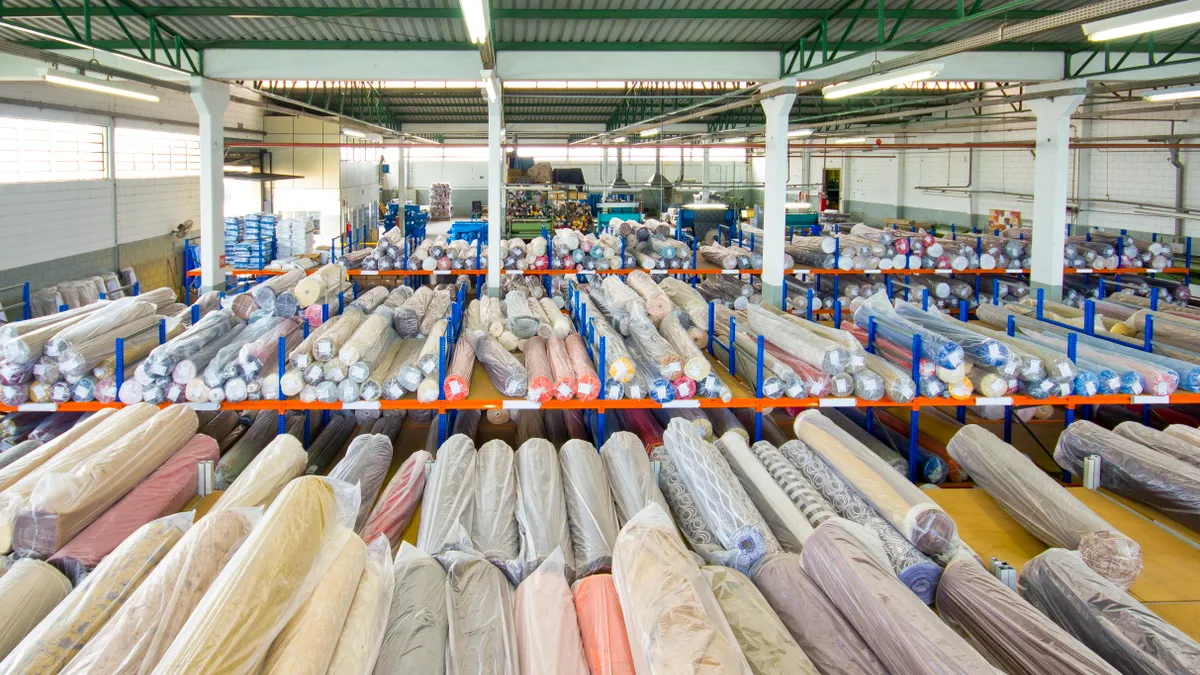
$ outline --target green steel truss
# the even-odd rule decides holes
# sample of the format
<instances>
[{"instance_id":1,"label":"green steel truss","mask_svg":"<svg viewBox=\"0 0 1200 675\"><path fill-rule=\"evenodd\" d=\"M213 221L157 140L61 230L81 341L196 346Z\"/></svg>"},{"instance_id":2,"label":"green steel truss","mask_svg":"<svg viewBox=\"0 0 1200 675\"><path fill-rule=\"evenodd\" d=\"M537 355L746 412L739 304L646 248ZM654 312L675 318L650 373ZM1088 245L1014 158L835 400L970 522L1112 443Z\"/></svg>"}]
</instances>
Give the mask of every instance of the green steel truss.
<instances>
[{"instance_id":1,"label":"green steel truss","mask_svg":"<svg viewBox=\"0 0 1200 675\"><path fill-rule=\"evenodd\" d=\"M1089 43L1080 48L1064 51L1064 80L1089 75L1132 72L1161 66L1200 63L1200 56L1195 55L1200 51L1200 28L1186 35L1182 41L1166 45L1156 44L1156 31L1125 39L1098 43ZM1136 53L1144 54L1145 59L1137 59L1128 66L1130 56Z\"/></svg>"}]
</instances>

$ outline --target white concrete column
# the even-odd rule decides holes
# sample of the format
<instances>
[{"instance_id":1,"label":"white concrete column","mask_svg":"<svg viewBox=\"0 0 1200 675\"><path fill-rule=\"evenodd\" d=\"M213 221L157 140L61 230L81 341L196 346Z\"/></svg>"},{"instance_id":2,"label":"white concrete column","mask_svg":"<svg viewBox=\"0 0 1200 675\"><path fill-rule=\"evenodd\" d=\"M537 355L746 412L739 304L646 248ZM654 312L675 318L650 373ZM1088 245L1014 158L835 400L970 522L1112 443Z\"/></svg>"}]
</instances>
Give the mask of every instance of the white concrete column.
<instances>
[{"instance_id":1,"label":"white concrete column","mask_svg":"<svg viewBox=\"0 0 1200 675\"><path fill-rule=\"evenodd\" d=\"M505 199L505 189L507 169L502 144L503 116L500 81L490 71L484 71L484 77L491 77L494 83L494 97L488 101L488 211L488 259L487 288L489 296L498 297L501 291L501 239L504 227L506 210Z\"/></svg>"},{"instance_id":2,"label":"white concrete column","mask_svg":"<svg viewBox=\"0 0 1200 675\"><path fill-rule=\"evenodd\" d=\"M603 195L606 196L606 189L610 184L611 180L609 174L609 148L602 148L602 156L600 177L600 181Z\"/></svg>"},{"instance_id":3,"label":"white concrete column","mask_svg":"<svg viewBox=\"0 0 1200 675\"><path fill-rule=\"evenodd\" d=\"M763 251L762 297L765 303L782 308L782 290L784 282L783 255L786 229L785 222L786 187L789 174L788 139L787 135L789 114L796 97L794 92L771 97L761 101L765 116L765 128L766 132L763 223L764 234Z\"/></svg>"},{"instance_id":4,"label":"white concrete column","mask_svg":"<svg viewBox=\"0 0 1200 675\"><path fill-rule=\"evenodd\" d=\"M1033 287L1046 289L1047 299L1060 300L1062 293L1063 269L1063 249L1065 242L1066 213L1069 181L1068 169L1071 114L1084 99L1083 94L1073 94L1051 98L1030 100L1029 106L1037 116L1033 222L1034 243L1031 266L1031 283Z\"/></svg>"},{"instance_id":5,"label":"white concrete column","mask_svg":"<svg viewBox=\"0 0 1200 675\"><path fill-rule=\"evenodd\" d=\"M402 225L403 224L404 212L405 194L407 186L407 172L405 159L406 151L405 147L398 148L396 172L396 181L399 201L401 206L399 217Z\"/></svg>"},{"instance_id":6,"label":"white concrete column","mask_svg":"<svg viewBox=\"0 0 1200 675\"><path fill-rule=\"evenodd\" d=\"M201 243L201 291L223 290L225 278L220 264L224 249L223 224L223 173L224 157L223 134L223 118L230 100L230 86L225 83L197 76L191 76L191 95L198 114L200 134L200 221Z\"/></svg>"},{"instance_id":7,"label":"white concrete column","mask_svg":"<svg viewBox=\"0 0 1200 675\"><path fill-rule=\"evenodd\" d=\"M702 168L703 176L701 183L702 187L702 197L704 202L708 202L710 198L710 191L709 187L710 175L710 148L703 148Z\"/></svg>"}]
</instances>

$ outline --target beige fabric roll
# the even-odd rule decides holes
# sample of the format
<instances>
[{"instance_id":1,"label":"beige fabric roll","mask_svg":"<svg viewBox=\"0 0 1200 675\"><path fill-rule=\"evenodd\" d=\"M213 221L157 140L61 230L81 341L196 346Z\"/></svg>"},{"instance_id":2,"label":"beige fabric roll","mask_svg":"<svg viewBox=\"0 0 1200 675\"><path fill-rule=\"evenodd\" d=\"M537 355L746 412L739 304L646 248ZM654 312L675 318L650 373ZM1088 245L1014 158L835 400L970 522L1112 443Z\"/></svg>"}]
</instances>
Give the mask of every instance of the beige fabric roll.
<instances>
[{"instance_id":1,"label":"beige fabric roll","mask_svg":"<svg viewBox=\"0 0 1200 675\"><path fill-rule=\"evenodd\" d=\"M674 307L670 299L649 274L640 270L634 270L627 276L626 283L644 299L647 312L656 323L663 319Z\"/></svg>"},{"instance_id":2,"label":"beige fabric roll","mask_svg":"<svg viewBox=\"0 0 1200 675\"><path fill-rule=\"evenodd\" d=\"M1165 427L1164 432L1200 448L1200 430L1180 424L1173 424Z\"/></svg>"},{"instance_id":3,"label":"beige fabric roll","mask_svg":"<svg viewBox=\"0 0 1200 675\"><path fill-rule=\"evenodd\" d=\"M288 434L276 436L250 463L247 467L221 495L212 510L217 510L239 507L268 507L291 480L302 475L306 469L308 457L299 440Z\"/></svg>"},{"instance_id":4,"label":"beige fabric roll","mask_svg":"<svg viewBox=\"0 0 1200 675\"><path fill-rule=\"evenodd\" d=\"M346 277L346 270L338 264L326 264L315 272L298 282L293 292L299 306L303 308L315 303L320 303L330 289L336 289Z\"/></svg>"},{"instance_id":5,"label":"beige fabric roll","mask_svg":"<svg viewBox=\"0 0 1200 675\"><path fill-rule=\"evenodd\" d=\"M267 654L261 675L324 675L328 669L361 578L366 560L366 546L359 537L349 537L329 571L321 580L312 594L275 640Z\"/></svg>"},{"instance_id":6,"label":"beige fabric roll","mask_svg":"<svg viewBox=\"0 0 1200 675\"><path fill-rule=\"evenodd\" d=\"M227 675L247 675L259 672L268 648L327 572L347 537L354 537L349 528L358 505L353 487L316 476L306 476L293 480L272 504L245 543L209 589L153 672L157 675L194 675L198 673L221 673Z\"/></svg>"},{"instance_id":7,"label":"beige fabric roll","mask_svg":"<svg viewBox=\"0 0 1200 675\"><path fill-rule=\"evenodd\" d=\"M819 675L817 669L805 654L758 589L748 577L733 568L721 566L704 566L702 571L725 615L743 653L755 674Z\"/></svg>"},{"instance_id":8,"label":"beige fabric roll","mask_svg":"<svg viewBox=\"0 0 1200 675\"><path fill-rule=\"evenodd\" d=\"M183 446L198 431L198 419L194 410L187 406L173 405L163 410L115 443L85 460L67 472L48 474L38 482L26 507L18 517L13 536L13 550L47 557L59 549Z\"/></svg>"},{"instance_id":9,"label":"beige fabric roll","mask_svg":"<svg viewBox=\"0 0 1200 675\"><path fill-rule=\"evenodd\" d=\"M0 671L6 675L27 674L54 674L60 672L68 663L124 604L191 526L194 513L188 512L151 521L137 530L111 554L12 651L0 665Z\"/></svg>"},{"instance_id":10,"label":"beige fabric roll","mask_svg":"<svg viewBox=\"0 0 1200 675\"><path fill-rule=\"evenodd\" d=\"M68 430L0 470L0 491L4 491L22 478L35 470L54 457L60 452L82 438L89 432L118 411L112 408L103 408L86 419L76 423Z\"/></svg>"},{"instance_id":11,"label":"beige fabric roll","mask_svg":"<svg viewBox=\"0 0 1200 675\"><path fill-rule=\"evenodd\" d=\"M6 553L11 550L13 532L19 512L26 507L35 487L42 476L68 471L120 439L157 414L160 410L152 404L138 403L124 408L104 418L101 424L94 426L74 442L56 452L5 489L0 495L0 553ZM23 461L53 445L52 441L42 446Z\"/></svg>"},{"instance_id":12,"label":"beige fabric roll","mask_svg":"<svg viewBox=\"0 0 1200 675\"><path fill-rule=\"evenodd\" d=\"M98 673L129 675L148 673L159 660L204 594L240 546L244 543L262 513L256 509L237 509L209 515L188 531L118 611L68 665L61 674L85 675Z\"/></svg>"},{"instance_id":13,"label":"beige fabric roll","mask_svg":"<svg viewBox=\"0 0 1200 675\"><path fill-rule=\"evenodd\" d=\"M9 571L0 578L0 605L6 609L0 619L0 659L6 657L71 591L71 583L56 568L41 560L23 559L15 562Z\"/></svg>"},{"instance_id":14,"label":"beige fabric roll","mask_svg":"<svg viewBox=\"0 0 1200 675\"><path fill-rule=\"evenodd\" d=\"M367 317L362 311L355 307L347 307L341 316L341 320L332 328L313 343L312 356L318 362L329 362L334 360L342 347L350 338Z\"/></svg>"},{"instance_id":15,"label":"beige fabric roll","mask_svg":"<svg viewBox=\"0 0 1200 675\"><path fill-rule=\"evenodd\" d=\"M388 620L394 585L394 575L390 543L386 537L380 536L368 545L365 564L362 573L328 669L328 675L370 675L380 651Z\"/></svg>"},{"instance_id":16,"label":"beige fabric roll","mask_svg":"<svg viewBox=\"0 0 1200 675\"><path fill-rule=\"evenodd\" d=\"M373 348L382 349L383 343L393 331L391 329L391 320L388 315L381 313L367 315L354 332L341 347L338 352L338 359L347 366L352 366Z\"/></svg>"}]
</instances>

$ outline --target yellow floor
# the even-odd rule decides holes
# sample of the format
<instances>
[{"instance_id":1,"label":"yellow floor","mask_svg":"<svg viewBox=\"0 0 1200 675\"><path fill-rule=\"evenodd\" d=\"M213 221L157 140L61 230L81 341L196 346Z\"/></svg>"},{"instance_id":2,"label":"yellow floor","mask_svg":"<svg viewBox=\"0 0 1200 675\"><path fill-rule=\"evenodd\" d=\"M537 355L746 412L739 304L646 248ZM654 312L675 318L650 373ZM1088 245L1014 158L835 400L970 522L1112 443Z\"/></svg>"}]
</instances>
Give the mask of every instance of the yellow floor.
<instances>
[{"instance_id":1,"label":"yellow floor","mask_svg":"<svg viewBox=\"0 0 1200 675\"><path fill-rule=\"evenodd\" d=\"M1081 488L1069 488L1073 494L1108 522L1141 545L1144 562L1143 572L1129 589L1131 594L1192 637L1200 640L1200 581L1194 572L1200 568L1200 544L1195 543L1200 535L1164 517L1143 505L1132 508L1126 505L1128 501L1104 491L1092 491ZM927 493L955 519L964 542L985 559L995 556L1021 569L1027 561L1047 548L1007 515L987 493L979 489L932 490Z\"/></svg>"}]
</instances>

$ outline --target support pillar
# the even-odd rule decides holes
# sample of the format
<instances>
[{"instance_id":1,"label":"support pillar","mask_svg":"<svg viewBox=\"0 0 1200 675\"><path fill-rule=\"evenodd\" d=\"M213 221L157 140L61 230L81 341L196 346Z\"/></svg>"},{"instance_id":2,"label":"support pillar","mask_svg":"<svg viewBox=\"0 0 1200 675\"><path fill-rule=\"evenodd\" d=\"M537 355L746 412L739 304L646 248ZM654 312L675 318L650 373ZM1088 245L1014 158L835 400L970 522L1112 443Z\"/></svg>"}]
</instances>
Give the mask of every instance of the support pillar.
<instances>
[{"instance_id":1,"label":"support pillar","mask_svg":"<svg viewBox=\"0 0 1200 675\"><path fill-rule=\"evenodd\" d=\"M499 297L501 292L501 239L506 216L505 191L507 168L502 147L503 120L500 82L491 71L483 71L483 77L493 79L495 96L488 101L488 214L488 237L487 293L493 297Z\"/></svg>"},{"instance_id":2,"label":"support pillar","mask_svg":"<svg viewBox=\"0 0 1200 675\"><path fill-rule=\"evenodd\" d=\"M766 144L765 151L765 181L763 219L764 238L763 251L762 297L764 302L782 309L784 276L783 256L786 226L785 221L786 187L789 175L788 138L788 124L790 111L796 98L794 92L774 96L761 101L765 115Z\"/></svg>"},{"instance_id":3,"label":"support pillar","mask_svg":"<svg viewBox=\"0 0 1200 675\"><path fill-rule=\"evenodd\" d=\"M199 117L200 141L200 177L201 291L224 290L225 276L220 267L224 248L223 208L224 204L223 183L224 173L223 119L230 100L230 87L225 83L193 75L191 79L191 96Z\"/></svg>"},{"instance_id":4,"label":"support pillar","mask_svg":"<svg viewBox=\"0 0 1200 675\"><path fill-rule=\"evenodd\" d=\"M610 184L609 169L609 147L602 147L602 155L600 181L602 188L602 199L607 198L607 188Z\"/></svg>"},{"instance_id":5,"label":"support pillar","mask_svg":"<svg viewBox=\"0 0 1200 675\"><path fill-rule=\"evenodd\" d=\"M702 192L702 198L705 203L709 202L710 198L710 191L709 187L710 175L710 149L706 147L703 151L702 167L703 177L701 182Z\"/></svg>"},{"instance_id":6,"label":"support pillar","mask_svg":"<svg viewBox=\"0 0 1200 675\"><path fill-rule=\"evenodd\" d=\"M1071 94L1051 98L1030 100L1028 105L1037 116L1033 222L1034 243L1031 266L1031 286L1044 289L1046 297L1055 301L1061 300L1063 276L1063 249L1065 242L1066 215L1069 181L1068 168L1069 161L1070 117L1084 98L1084 94Z\"/></svg>"},{"instance_id":7,"label":"support pillar","mask_svg":"<svg viewBox=\"0 0 1200 675\"><path fill-rule=\"evenodd\" d=\"M405 195L407 187L407 171L405 159L406 151L405 147L398 148L396 172L397 189L400 206L400 219L403 225L404 213Z\"/></svg>"}]
</instances>

